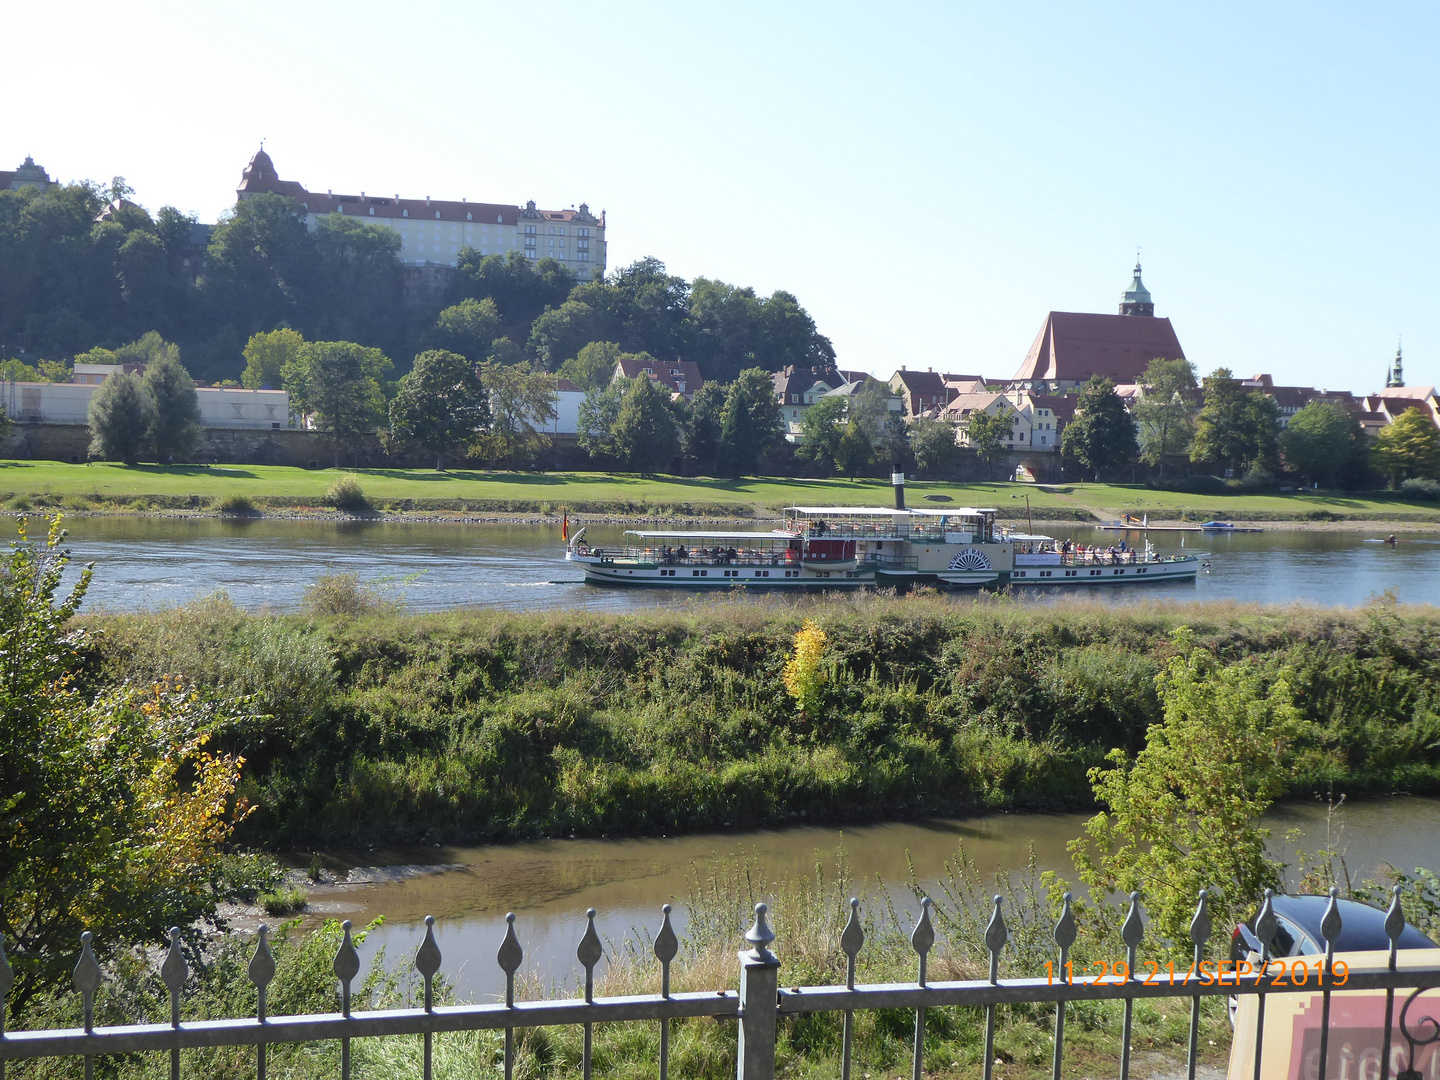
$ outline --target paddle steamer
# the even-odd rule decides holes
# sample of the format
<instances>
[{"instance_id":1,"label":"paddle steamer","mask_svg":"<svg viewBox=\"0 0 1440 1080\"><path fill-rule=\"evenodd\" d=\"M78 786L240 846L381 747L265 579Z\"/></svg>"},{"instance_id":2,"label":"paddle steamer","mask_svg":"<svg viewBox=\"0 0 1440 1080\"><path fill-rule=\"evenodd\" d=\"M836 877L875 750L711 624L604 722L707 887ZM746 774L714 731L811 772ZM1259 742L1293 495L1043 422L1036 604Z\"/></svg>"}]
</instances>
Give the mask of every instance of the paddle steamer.
<instances>
[{"instance_id":1,"label":"paddle steamer","mask_svg":"<svg viewBox=\"0 0 1440 1080\"><path fill-rule=\"evenodd\" d=\"M1013 530L997 523L997 509L980 507L906 508L903 474L897 469L893 476L895 507L788 507L782 527L766 531L690 530L628 530L625 544L614 547L592 546L585 541L585 527L567 538L565 559L583 568L587 583L685 588L846 589L870 586L997 587L1007 585L1066 586L1123 584L1194 579L1200 562L1196 554L1159 555L1147 540L1142 548L1088 548L1043 535Z\"/></svg>"}]
</instances>

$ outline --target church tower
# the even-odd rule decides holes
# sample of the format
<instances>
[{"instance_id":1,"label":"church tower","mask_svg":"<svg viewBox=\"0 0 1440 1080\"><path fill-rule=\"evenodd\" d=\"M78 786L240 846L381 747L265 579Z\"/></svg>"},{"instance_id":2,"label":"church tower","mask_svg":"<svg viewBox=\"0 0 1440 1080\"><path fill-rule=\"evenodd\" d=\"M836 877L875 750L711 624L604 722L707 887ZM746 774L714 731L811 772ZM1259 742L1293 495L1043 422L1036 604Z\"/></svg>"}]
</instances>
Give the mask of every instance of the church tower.
<instances>
[{"instance_id":1,"label":"church tower","mask_svg":"<svg viewBox=\"0 0 1440 1080\"><path fill-rule=\"evenodd\" d=\"M1404 387L1403 370L1403 360L1401 347L1397 344L1397 351L1393 367L1387 373L1386 388L1393 388Z\"/></svg>"},{"instance_id":2,"label":"church tower","mask_svg":"<svg viewBox=\"0 0 1440 1080\"><path fill-rule=\"evenodd\" d=\"M1128 290L1123 293L1119 309L1120 315L1154 317L1154 306L1150 294L1143 284L1141 277L1141 266L1137 256L1137 262L1134 268L1133 279Z\"/></svg>"}]
</instances>

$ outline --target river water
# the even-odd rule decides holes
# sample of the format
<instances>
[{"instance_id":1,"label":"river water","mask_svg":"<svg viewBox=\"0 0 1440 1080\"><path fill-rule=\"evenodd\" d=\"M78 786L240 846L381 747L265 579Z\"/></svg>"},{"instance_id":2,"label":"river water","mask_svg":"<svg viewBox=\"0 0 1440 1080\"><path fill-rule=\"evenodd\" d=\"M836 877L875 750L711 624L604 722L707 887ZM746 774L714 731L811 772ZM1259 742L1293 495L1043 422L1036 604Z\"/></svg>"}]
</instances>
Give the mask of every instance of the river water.
<instances>
[{"instance_id":1,"label":"river water","mask_svg":"<svg viewBox=\"0 0 1440 1080\"><path fill-rule=\"evenodd\" d=\"M846 827L804 826L749 832L615 840L554 840L470 848L422 848L329 852L326 866L342 874L353 868L422 863L455 864L458 869L387 883L354 885L317 892L315 917L349 918L359 926L383 914L386 922L369 936L362 951L371 957L382 943L391 962L412 955L423 933L423 916L433 914L445 969L464 997L483 998L503 991L503 976L493 959L505 931L504 912L516 911L516 933L526 953L525 967L550 984L573 983L575 949L585 928L585 908L595 907L600 935L609 941L640 940L658 928L662 903L675 904L674 925L682 934L691 877L709 878L720 867L746 866L758 882L813 875L817 862L833 882L840 853L850 870L846 891L873 899L886 890L900 911L919 911L906 885L911 862L922 887L933 891L961 847L984 876L1003 870L1024 873L1032 847L1038 870L1053 869L1073 878L1065 844L1080 833L1085 814L1002 814L969 819L932 819ZM1344 806L1330 816L1323 805L1286 803L1267 816L1275 856L1292 862L1297 845L1284 839L1292 829L1304 831L1298 849L1313 851L1329 845L1344 851L1348 868L1357 882L1384 868L1440 867L1440 800L1399 797ZM357 878L384 878L361 870ZM763 885L758 896L774 900Z\"/></svg>"},{"instance_id":2,"label":"river water","mask_svg":"<svg viewBox=\"0 0 1440 1080\"><path fill-rule=\"evenodd\" d=\"M243 607L294 610L308 585L322 574L353 573L394 593L416 610L478 605L516 610L570 608L619 611L691 602L693 594L664 590L619 590L585 585L578 570L564 562L558 527L537 525L433 523L333 523L275 520L95 518L69 520L70 545L77 560L98 563L88 606L123 610L170 607L221 588ZM1194 582L1090 590L1091 594L1116 602L1155 597L1185 601L1237 600L1270 603L1305 601L1327 605L1354 605L1393 587L1405 602L1440 604L1440 532L1404 534L1396 547L1379 543L1382 534L1337 529L1220 535L1151 533L1161 552L1185 549L1209 551L1211 567ZM1115 533L1061 523L1037 523L1037 530L1103 546L1117 542ZM593 525L586 538L605 547L620 542L625 526ZM1038 598L1065 594L1062 590L1030 590Z\"/></svg>"}]
</instances>

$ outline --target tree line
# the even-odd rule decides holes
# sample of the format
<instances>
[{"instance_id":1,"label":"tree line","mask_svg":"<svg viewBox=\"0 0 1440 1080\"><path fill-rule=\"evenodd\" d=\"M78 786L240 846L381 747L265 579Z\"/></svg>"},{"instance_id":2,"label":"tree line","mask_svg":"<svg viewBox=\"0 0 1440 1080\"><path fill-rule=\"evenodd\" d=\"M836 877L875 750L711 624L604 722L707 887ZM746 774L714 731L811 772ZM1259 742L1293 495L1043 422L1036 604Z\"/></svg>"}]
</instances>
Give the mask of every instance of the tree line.
<instances>
[{"instance_id":1,"label":"tree line","mask_svg":"<svg viewBox=\"0 0 1440 1080\"><path fill-rule=\"evenodd\" d=\"M1369 441L1352 409L1338 400L1311 400L1282 426L1277 401L1259 389L1246 388L1228 368L1218 368L1197 384L1193 366L1185 360L1153 360L1141 380L1142 396L1128 409L1111 380L1093 376L1079 392L1075 418L1063 429L1062 453L1095 473L1140 462L1155 469L1162 480L1169 464L1181 457L1202 468L1224 471L1254 487L1270 486L1284 472L1301 482L1328 487L1362 488L1385 482L1393 486L1412 480L1433 480L1440 475L1440 435L1427 411L1418 407L1406 411Z\"/></svg>"},{"instance_id":2,"label":"tree line","mask_svg":"<svg viewBox=\"0 0 1440 1080\"><path fill-rule=\"evenodd\" d=\"M774 372L788 365L834 364L834 349L793 294L780 290L764 297L752 289L702 277L688 283L651 257L584 283L557 260L461 252L444 296L426 301L405 298L400 238L394 230L342 215L324 215L311 230L302 207L289 197L267 192L239 202L213 229L206 245L195 245L196 218L167 205L153 215L128 200L133 191L118 176L107 185L90 182L0 193L0 355L23 356L36 366L99 346L112 349L152 329L183 348L194 376L216 383L240 378L243 346L255 334L289 327L310 340L348 340L398 358L438 347L475 361L515 364L522 359L554 374L595 342L613 342L624 351L695 360L706 379L729 382L750 366Z\"/></svg>"}]
</instances>

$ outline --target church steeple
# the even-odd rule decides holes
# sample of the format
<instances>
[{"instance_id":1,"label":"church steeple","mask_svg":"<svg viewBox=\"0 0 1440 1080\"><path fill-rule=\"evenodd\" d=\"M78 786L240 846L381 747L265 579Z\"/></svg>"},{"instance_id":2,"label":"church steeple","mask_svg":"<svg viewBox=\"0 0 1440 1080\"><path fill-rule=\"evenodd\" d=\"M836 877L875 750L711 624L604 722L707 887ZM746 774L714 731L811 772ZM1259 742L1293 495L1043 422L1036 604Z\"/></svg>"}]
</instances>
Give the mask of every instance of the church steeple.
<instances>
[{"instance_id":1,"label":"church steeple","mask_svg":"<svg viewBox=\"0 0 1440 1080\"><path fill-rule=\"evenodd\" d=\"M1141 265L1137 254L1137 260L1133 273L1133 279L1128 290L1123 293L1118 313L1124 315L1154 317L1154 306L1150 294L1143 284L1141 276Z\"/></svg>"},{"instance_id":2,"label":"church steeple","mask_svg":"<svg viewBox=\"0 0 1440 1080\"><path fill-rule=\"evenodd\" d=\"M1403 370L1403 359L1401 346L1397 344L1396 356L1392 367L1387 373L1386 388L1404 387Z\"/></svg>"}]
</instances>

